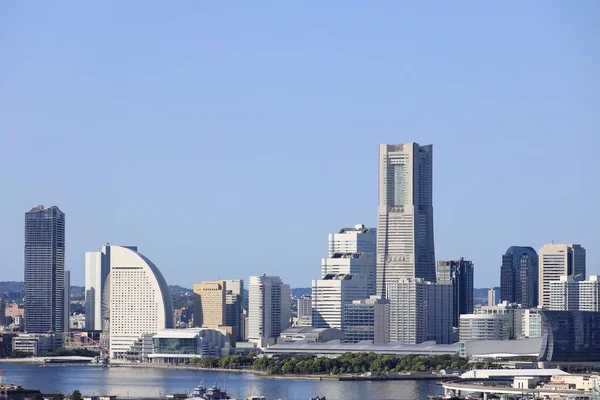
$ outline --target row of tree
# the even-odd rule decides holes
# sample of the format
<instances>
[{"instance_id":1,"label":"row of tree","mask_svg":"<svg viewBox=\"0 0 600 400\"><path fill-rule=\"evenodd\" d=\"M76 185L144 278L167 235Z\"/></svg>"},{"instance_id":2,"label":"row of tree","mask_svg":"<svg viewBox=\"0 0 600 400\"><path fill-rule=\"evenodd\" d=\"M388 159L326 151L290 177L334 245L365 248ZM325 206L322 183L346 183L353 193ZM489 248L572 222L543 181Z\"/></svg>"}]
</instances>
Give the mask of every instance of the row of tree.
<instances>
[{"instance_id":1,"label":"row of tree","mask_svg":"<svg viewBox=\"0 0 600 400\"><path fill-rule=\"evenodd\" d=\"M189 363L206 368L251 369L264 372L271 375L288 374L344 374L373 372L382 375L391 372L416 372L439 371L443 369L465 369L468 363L468 359L453 355L438 355L424 356L410 355L403 357L377 354L372 353L345 353L336 358L322 357L311 355L282 355L271 357L257 357L255 353L251 353L245 356L235 355L217 358L192 358Z\"/></svg>"},{"instance_id":2,"label":"row of tree","mask_svg":"<svg viewBox=\"0 0 600 400\"><path fill-rule=\"evenodd\" d=\"M49 398L51 399L49 400L82 400L82 396L80 392L78 390L74 390L70 395L65 396L62 394L55 394ZM39 393L35 393L31 398L31 400L44 400L44 397Z\"/></svg>"}]
</instances>

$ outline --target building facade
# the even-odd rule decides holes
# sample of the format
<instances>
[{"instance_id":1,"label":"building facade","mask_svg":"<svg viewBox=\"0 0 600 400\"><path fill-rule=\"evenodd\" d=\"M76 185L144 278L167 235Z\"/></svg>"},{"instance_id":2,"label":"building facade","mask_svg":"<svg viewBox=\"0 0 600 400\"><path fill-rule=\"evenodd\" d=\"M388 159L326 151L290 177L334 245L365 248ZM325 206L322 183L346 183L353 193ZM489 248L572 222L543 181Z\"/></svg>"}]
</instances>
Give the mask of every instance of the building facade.
<instances>
[{"instance_id":1,"label":"building facade","mask_svg":"<svg viewBox=\"0 0 600 400\"><path fill-rule=\"evenodd\" d=\"M368 299L354 300L351 304L347 304L344 308L344 343L357 343L365 341L369 341L375 344L384 344L389 343L389 300L376 297L372 297Z\"/></svg>"},{"instance_id":2,"label":"building facade","mask_svg":"<svg viewBox=\"0 0 600 400\"><path fill-rule=\"evenodd\" d=\"M110 246L103 246L99 252L85 252L85 326L87 331L102 331L102 298L104 291L106 281L109 272Z\"/></svg>"},{"instance_id":3,"label":"building facade","mask_svg":"<svg viewBox=\"0 0 600 400\"><path fill-rule=\"evenodd\" d=\"M460 316L459 331L459 338L460 342L464 342L482 340L508 340L510 337L510 332L509 321L510 315L506 314L468 314Z\"/></svg>"},{"instance_id":4,"label":"building facade","mask_svg":"<svg viewBox=\"0 0 600 400\"><path fill-rule=\"evenodd\" d=\"M375 257L374 253L345 253L337 252L328 258L322 259L321 264L321 278L323 279L326 275L353 274L360 274L364 276L366 280L367 290L367 295L374 295L376 291L376 276Z\"/></svg>"},{"instance_id":5,"label":"building facade","mask_svg":"<svg viewBox=\"0 0 600 400\"><path fill-rule=\"evenodd\" d=\"M312 299L310 295L306 295L297 298L297 320L296 322L297 326L312 326Z\"/></svg>"},{"instance_id":6,"label":"building facade","mask_svg":"<svg viewBox=\"0 0 600 400\"><path fill-rule=\"evenodd\" d=\"M526 308L532 308L538 306L538 256L535 250L530 247L516 246L511 246L502 257L501 276L501 300L520 304Z\"/></svg>"},{"instance_id":7,"label":"building facade","mask_svg":"<svg viewBox=\"0 0 600 400\"><path fill-rule=\"evenodd\" d=\"M584 280L586 275L586 252L584 248L577 244L545 244L539 251L538 304L545 308L550 308L550 282L555 281L559 281L562 275L572 276L576 280Z\"/></svg>"},{"instance_id":8,"label":"building facade","mask_svg":"<svg viewBox=\"0 0 600 400\"><path fill-rule=\"evenodd\" d=\"M539 360L553 362L600 362L600 357L600 316L600 312L574 311L561 311L541 310L542 326L542 345L539 356Z\"/></svg>"},{"instance_id":9,"label":"building facade","mask_svg":"<svg viewBox=\"0 0 600 400\"><path fill-rule=\"evenodd\" d=\"M173 328L174 319L171 297L167 284L159 270L149 259L140 253L135 246L110 246L109 273L107 284L109 295L107 300L109 309L107 315L108 319L106 323L109 334L109 349L111 358L126 358L127 354L136 343L148 335L153 335L162 329Z\"/></svg>"},{"instance_id":10,"label":"building facade","mask_svg":"<svg viewBox=\"0 0 600 400\"><path fill-rule=\"evenodd\" d=\"M459 316L462 314L469 314L473 313L474 303L473 299L474 293L474 266L472 262L462 259L458 260L438 261L436 274L438 284L452 285L453 297L453 326L458 328L459 322Z\"/></svg>"},{"instance_id":11,"label":"building facade","mask_svg":"<svg viewBox=\"0 0 600 400\"><path fill-rule=\"evenodd\" d=\"M203 328L189 328L185 329L165 329L158 332L152 337L153 347L153 352L147 356L152 363L183 363L188 362L192 358L198 358L219 357L229 355L231 350L229 334L225 329Z\"/></svg>"},{"instance_id":12,"label":"building facade","mask_svg":"<svg viewBox=\"0 0 600 400\"><path fill-rule=\"evenodd\" d=\"M248 340L262 347L268 343L274 343L281 332L289 327L290 290L289 285L283 283L279 277L262 275L249 277L249 299L248 322Z\"/></svg>"},{"instance_id":13,"label":"building facade","mask_svg":"<svg viewBox=\"0 0 600 400\"><path fill-rule=\"evenodd\" d=\"M225 325L226 309L226 281L207 281L193 285L194 301L194 326L199 327L216 327Z\"/></svg>"},{"instance_id":14,"label":"building facade","mask_svg":"<svg viewBox=\"0 0 600 400\"><path fill-rule=\"evenodd\" d=\"M376 257L377 273L377 295L385 297L387 284L403 278L421 278L427 281L434 282L436 278L435 253L434 248L432 190L433 145L421 146L416 143L389 145L381 144L379 151L379 197L377 231L377 253Z\"/></svg>"},{"instance_id":15,"label":"building facade","mask_svg":"<svg viewBox=\"0 0 600 400\"><path fill-rule=\"evenodd\" d=\"M353 300L364 299L368 297L367 281L363 275L359 274L328 274L321 279L312 281L312 326L318 328L335 328L344 330L344 306L351 304Z\"/></svg>"},{"instance_id":16,"label":"building facade","mask_svg":"<svg viewBox=\"0 0 600 400\"><path fill-rule=\"evenodd\" d=\"M342 228L337 232L339 233L329 234L328 241L328 257L332 257L336 253L366 253L375 254L376 250L376 242L377 238L376 233L376 229L372 228L368 228L362 224L358 224L351 228Z\"/></svg>"},{"instance_id":17,"label":"building facade","mask_svg":"<svg viewBox=\"0 0 600 400\"><path fill-rule=\"evenodd\" d=\"M25 306L25 331L29 333L36 333L63 332L65 327L66 309L64 300L65 296L65 214L56 206L46 208L40 205L25 213L25 241L24 264Z\"/></svg>"},{"instance_id":18,"label":"building facade","mask_svg":"<svg viewBox=\"0 0 600 400\"><path fill-rule=\"evenodd\" d=\"M236 339L239 341L243 341L242 318L244 299L244 287L243 280L225 280L226 287L225 312L225 325L233 327L235 332Z\"/></svg>"},{"instance_id":19,"label":"building facade","mask_svg":"<svg viewBox=\"0 0 600 400\"><path fill-rule=\"evenodd\" d=\"M437 284L425 281L420 278L406 278L387 284L386 290L390 313L389 322L390 328L389 338L390 342L401 341L407 344L416 344L428 341L435 341L439 344L447 344L452 343L453 294L451 285Z\"/></svg>"},{"instance_id":20,"label":"building facade","mask_svg":"<svg viewBox=\"0 0 600 400\"><path fill-rule=\"evenodd\" d=\"M560 280L550 282L550 302L549 309L559 311L600 311L600 294L598 276L594 275L590 276L588 280L576 280L574 276L560 276Z\"/></svg>"}]
</instances>

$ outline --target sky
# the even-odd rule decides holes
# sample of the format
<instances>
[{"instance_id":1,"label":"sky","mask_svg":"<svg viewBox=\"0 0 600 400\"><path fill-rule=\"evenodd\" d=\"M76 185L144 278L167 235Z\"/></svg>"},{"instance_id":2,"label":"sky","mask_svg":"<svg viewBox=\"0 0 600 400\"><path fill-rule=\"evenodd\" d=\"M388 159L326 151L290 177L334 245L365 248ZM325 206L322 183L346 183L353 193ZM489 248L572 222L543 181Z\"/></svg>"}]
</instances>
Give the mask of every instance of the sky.
<instances>
[{"instance_id":1,"label":"sky","mask_svg":"<svg viewBox=\"0 0 600 400\"><path fill-rule=\"evenodd\" d=\"M511 244L539 247L546 243L581 243L587 250L588 274L600 273L599 213L600 169L597 163L600 134L600 2L592 1L550 1L366 2L352 1L258 2L136 1L4 3L0 16L0 203L4 211L0 229L0 280L23 280L24 213L39 204L59 206L66 214L66 264L75 285L84 283L84 252L98 250L104 243L135 245L160 268L168 283L189 287L203 280L244 278L258 274L278 275L294 287L306 287L320 275L320 258L327 256L327 234L358 223L376 226L378 183L378 144L415 142L434 145L434 213L436 260L464 258L474 261L476 287L499 285L501 256Z\"/></svg>"}]
</instances>

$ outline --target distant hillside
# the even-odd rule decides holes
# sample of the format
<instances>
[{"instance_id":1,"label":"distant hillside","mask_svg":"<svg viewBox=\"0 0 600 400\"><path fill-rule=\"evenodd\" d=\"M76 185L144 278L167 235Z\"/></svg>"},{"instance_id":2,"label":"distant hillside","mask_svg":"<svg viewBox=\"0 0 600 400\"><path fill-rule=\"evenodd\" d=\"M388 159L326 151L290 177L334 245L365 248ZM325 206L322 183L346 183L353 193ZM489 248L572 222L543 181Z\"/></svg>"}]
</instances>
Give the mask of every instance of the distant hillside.
<instances>
[{"instance_id":1,"label":"distant hillside","mask_svg":"<svg viewBox=\"0 0 600 400\"><path fill-rule=\"evenodd\" d=\"M294 297L300 297L306 295L310 295L312 291L313 290L309 287L307 288L292 288L291 291L291 295Z\"/></svg>"},{"instance_id":2,"label":"distant hillside","mask_svg":"<svg viewBox=\"0 0 600 400\"><path fill-rule=\"evenodd\" d=\"M24 283L21 281L3 281L5 282L0 282L0 293L9 292L23 292L24 290Z\"/></svg>"},{"instance_id":3,"label":"distant hillside","mask_svg":"<svg viewBox=\"0 0 600 400\"><path fill-rule=\"evenodd\" d=\"M171 293L181 292L186 293L191 293L193 292L192 289L185 288L178 285L169 285L169 289Z\"/></svg>"}]
</instances>

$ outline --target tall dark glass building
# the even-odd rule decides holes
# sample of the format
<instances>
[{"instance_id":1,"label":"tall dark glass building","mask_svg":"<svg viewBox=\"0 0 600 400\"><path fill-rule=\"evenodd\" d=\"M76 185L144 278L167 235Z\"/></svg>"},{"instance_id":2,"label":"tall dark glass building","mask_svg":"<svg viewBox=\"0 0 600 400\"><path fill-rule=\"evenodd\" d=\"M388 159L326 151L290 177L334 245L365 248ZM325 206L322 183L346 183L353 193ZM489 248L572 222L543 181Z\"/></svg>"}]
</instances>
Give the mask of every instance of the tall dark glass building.
<instances>
[{"instance_id":1,"label":"tall dark glass building","mask_svg":"<svg viewBox=\"0 0 600 400\"><path fill-rule=\"evenodd\" d=\"M469 314L473 313L474 307L473 301L474 291L474 266L472 262L461 258L460 260L438 261L436 273L437 283L442 284L453 285L453 327L459 327L459 318L461 314Z\"/></svg>"},{"instance_id":2,"label":"tall dark glass building","mask_svg":"<svg viewBox=\"0 0 600 400\"><path fill-rule=\"evenodd\" d=\"M32 333L64 332L65 324L65 215L57 206L45 208L40 205L25 213L25 248L24 252L25 314L25 332Z\"/></svg>"},{"instance_id":3,"label":"tall dark glass building","mask_svg":"<svg viewBox=\"0 0 600 400\"><path fill-rule=\"evenodd\" d=\"M520 304L525 308L532 308L538 306L538 256L535 250L531 247L511 246L502 257L501 276L501 287L500 292L501 300Z\"/></svg>"}]
</instances>

